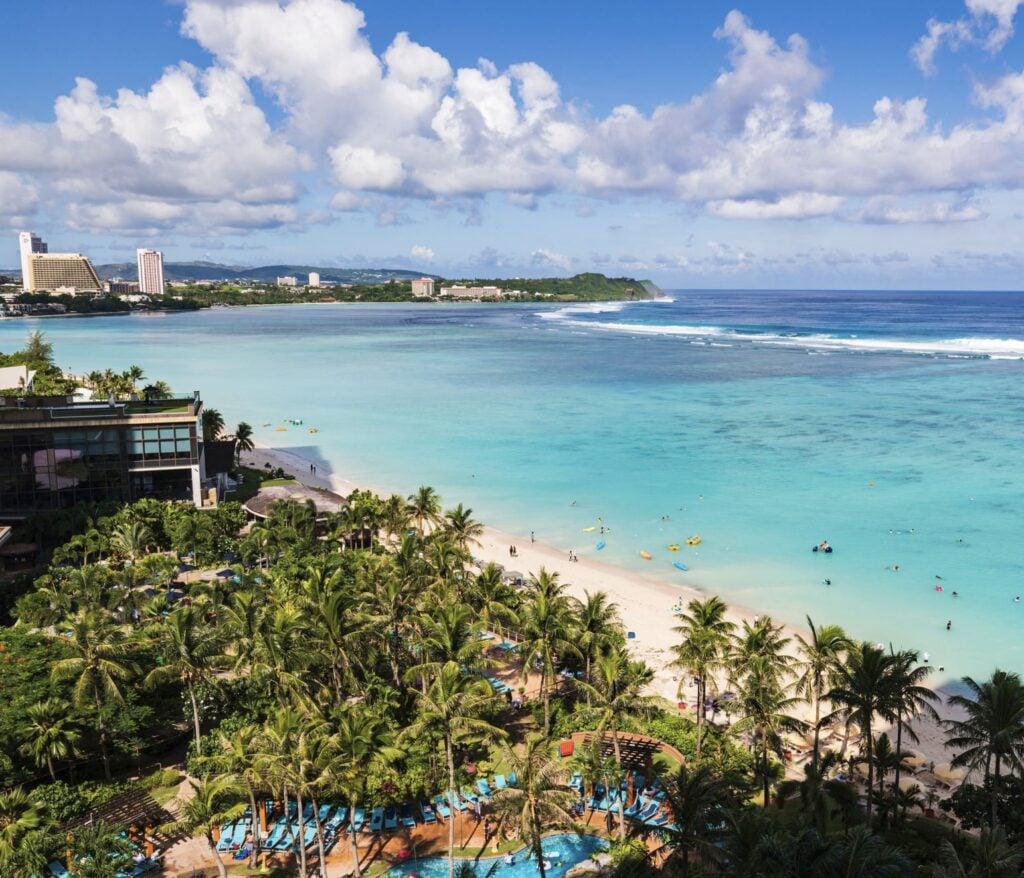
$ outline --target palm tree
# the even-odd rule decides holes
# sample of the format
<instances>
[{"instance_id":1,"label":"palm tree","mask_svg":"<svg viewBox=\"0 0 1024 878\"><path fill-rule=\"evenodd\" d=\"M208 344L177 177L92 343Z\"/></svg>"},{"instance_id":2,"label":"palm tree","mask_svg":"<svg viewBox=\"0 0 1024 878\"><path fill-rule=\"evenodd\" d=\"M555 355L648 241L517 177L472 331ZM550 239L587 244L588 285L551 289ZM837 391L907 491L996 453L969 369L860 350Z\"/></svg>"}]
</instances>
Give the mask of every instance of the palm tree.
<instances>
[{"instance_id":1,"label":"palm tree","mask_svg":"<svg viewBox=\"0 0 1024 878\"><path fill-rule=\"evenodd\" d=\"M622 641L621 625L618 606L609 600L607 593L600 591L592 593L585 591L576 626L579 646L585 660L584 677L586 681L591 681L591 667L594 660Z\"/></svg>"},{"instance_id":2,"label":"palm tree","mask_svg":"<svg viewBox=\"0 0 1024 878\"><path fill-rule=\"evenodd\" d=\"M833 705L837 705L858 723L863 741L868 770L867 813L870 822L873 808L874 780L873 737L872 728L876 715L888 720L894 718L893 681L898 669L898 662L895 656L888 655L882 650L867 642L863 642L848 649L846 661L839 666L834 687L826 696Z\"/></svg>"},{"instance_id":3,"label":"palm tree","mask_svg":"<svg viewBox=\"0 0 1024 878\"><path fill-rule=\"evenodd\" d=\"M784 800L794 793L799 793L801 811L810 815L812 824L821 835L825 835L832 804L844 815L844 822L848 823L859 804L859 798L854 788L844 781L829 778L830 773L841 760L837 753L829 752L816 764L808 762L804 767L804 776L801 780L788 779L779 784L777 794L780 800Z\"/></svg>"},{"instance_id":4,"label":"palm tree","mask_svg":"<svg viewBox=\"0 0 1024 878\"><path fill-rule=\"evenodd\" d=\"M518 831L518 837L527 843L536 859L540 878L547 878L542 844L543 832L555 828L572 828L574 824L573 807L576 793L564 783L562 765L551 755L549 738L532 734L527 740L521 753L506 746L506 762L517 778L517 786L496 791L492 801L502 823L512 823Z\"/></svg>"},{"instance_id":5,"label":"palm tree","mask_svg":"<svg viewBox=\"0 0 1024 878\"><path fill-rule=\"evenodd\" d=\"M134 666L127 660L128 650L122 631L97 610L82 610L72 623L70 638L67 645L75 656L55 661L50 669L53 680L74 679L73 694L74 703L81 706L91 703L95 710L105 777L111 779L108 748L108 735L104 714L105 705L111 701L123 703L124 697L119 684L133 676Z\"/></svg>"},{"instance_id":6,"label":"palm tree","mask_svg":"<svg viewBox=\"0 0 1024 878\"><path fill-rule=\"evenodd\" d=\"M434 525L438 521L440 513L440 497L432 487L422 485L416 492L408 497L408 511L411 517L416 521L417 529L421 534L425 534L430 526Z\"/></svg>"},{"instance_id":7,"label":"palm tree","mask_svg":"<svg viewBox=\"0 0 1024 878\"><path fill-rule=\"evenodd\" d=\"M985 780L991 780L991 824L994 828L998 821L997 803L1003 766L1021 768L1021 751L1024 746L1024 687L1018 674L996 669L989 680L979 683L969 676L961 680L971 695L954 695L949 698L948 703L962 709L966 714L965 720L947 720L947 747L961 751L952 762L953 765L984 769Z\"/></svg>"},{"instance_id":8,"label":"palm tree","mask_svg":"<svg viewBox=\"0 0 1024 878\"><path fill-rule=\"evenodd\" d=\"M21 787L0 793L0 868L4 874L10 874L7 869L13 872L22 849L21 846L28 835L44 825L44 805Z\"/></svg>"},{"instance_id":9,"label":"palm tree","mask_svg":"<svg viewBox=\"0 0 1024 878\"><path fill-rule=\"evenodd\" d=\"M578 680L577 685L586 693L592 709L599 718L598 732L611 731L618 777L622 777L623 767L620 745L619 730L633 717L646 717L658 710L658 699L640 693L653 680L654 674L644 663L631 661L623 648L613 651L599 657L595 666L593 684ZM619 838L625 839L624 803L618 808Z\"/></svg>"},{"instance_id":10,"label":"palm tree","mask_svg":"<svg viewBox=\"0 0 1024 878\"><path fill-rule=\"evenodd\" d=\"M203 410L200 418L203 442L212 442L217 440L224 431L225 423L224 419L220 412L215 409L209 408Z\"/></svg>"},{"instance_id":11,"label":"palm tree","mask_svg":"<svg viewBox=\"0 0 1024 878\"><path fill-rule=\"evenodd\" d=\"M118 827L101 820L75 828L73 833L72 844L73 865L72 874L77 878L108 878L112 875L130 874L133 867L132 856L133 849L131 844Z\"/></svg>"},{"instance_id":12,"label":"palm tree","mask_svg":"<svg viewBox=\"0 0 1024 878\"><path fill-rule=\"evenodd\" d=\"M694 599L689 602L686 613L674 631L682 637L682 643L675 647L676 659L672 665L693 673L697 682L697 714L696 759L701 760L702 730L705 718L705 702L709 691L714 691L715 673L724 667L724 660L730 637L735 625L724 617L728 607L717 597L711 597L704 600ZM685 680L680 680L679 699L685 698Z\"/></svg>"},{"instance_id":13,"label":"palm tree","mask_svg":"<svg viewBox=\"0 0 1024 878\"><path fill-rule=\"evenodd\" d=\"M46 765L52 781L56 781L54 761L66 759L75 755L81 736L70 713L70 705L58 698L49 698L29 706L26 711L28 720L21 730L21 735L24 740L21 749L22 753L33 758L37 765Z\"/></svg>"},{"instance_id":14,"label":"palm tree","mask_svg":"<svg viewBox=\"0 0 1024 878\"><path fill-rule=\"evenodd\" d=\"M472 509L465 508L460 504L445 513L445 527L450 532L456 543L461 549L466 550L469 545L477 543L479 538L484 533L484 526L472 518Z\"/></svg>"},{"instance_id":15,"label":"palm tree","mask_svg":"<svg viewBox=\"0 0 1024 878\"><path fill-rule=\"evenodd\" d=\"M436 735L443 743L448 772L449 801L454 800L456 794L455 771L455 746L457 742L480 741L491 741L504 738L506 734L483 718L493 703L494 693L489 683L481 678L465 674L456 661L448 661L439 667L428 688L417 696L417 717L406 730L406 736L415 739L428 735ZM454 820L449 820L448 858L449 862L449 878L454 877Z\"/></svg>"},{"instance_id":16,"label":"palm tree","mask_svg":"<svg viewBox=\"0 0 1024 878\"><path fill-rule=\"evenodd\" d=\"M549 573L542 567L536 576L532 576L528 585L526 601L519 614L520 624L525 640L519 647L523 665L523 683L527 681L531 667L536 663L541 667L540 690L544 712L544 736L550 735L550 683L556 679L555 660L560 655L580 655L574 639L573 621L578 617L578 601L564 594L566 586L558 581L558 573Z\"/></svg>"},{"instance_id":17,"label":"palm tree","mask_svg":"<svg viewBox=\"0 0 1024 878\"><path fill-rule=\"evenodd\" d=\"M143 368L141 366L132 364L124 374L131 383L133 390L136 390L139 384L146 379Z\"/></svg>"},{"instance_id":18,"label":"palm tree","mask_svg":"<svg viewBox=\"0 0 1024 878\"><path fill-rule=\"evenodd\" d=\"M503 577L501 568L490 561L476 577L465 597L470 607L476 612L484 631L494 631L496 624L514 624L516 619L515 608L518 604L518 596L513 587L506 583Z\"/></svg>"},{"instance_id":19,"label":"palm tree","mask_svg":"<svg viewBox=\"0 0 1024 878\"><path fill-rule=\"evenodd\" d=\"M1005 830L1000 826L992 828L982 828L976 845L974 862L966 861L961 856L954 845L948 839L943 842L939 863L933 867L932 878L1018 878L1024 859L1024 842L1009 843Z\"/></svg>"},{"instance_id":20,"label":"palm tree","mask_svg":"<svg viewBox=\"0 0 1024 878\"><path fill-rule=\"evenodd\" d=\"M691 854L695 854L702 863L716 858L718 853L717 843L723 838L729 796L725 784L708 766L691 766L681 764L666 785L665 802L673 818L664 830L669 844L677 854L681 875L689 874Z\"/></svg>"},{"instance_id":21,"label":"palm tree","mask_svg":"<svg viewBox=\"0 0 1024 878\"><path fill-rule=\"evenodd\" d=\"M349 804L350 830L355 878L361 875L359 851L355 822L355 812L365 799L369 775L379 767L401 757L401 750L394 746L394 734L386 728L384 720L365 703L350 704L346 703L340 707L335 717L337 757L334 768L338 785Z\"/></svg>"},{"instance_id":22,"label":"palm tree","mask_svg":"<svg viewBox=\"0 0 1024 878\"><path fill-rule=\"evenodd\" d=\"M236 463L240 465L241 456L243 452L249 452L253 450L255 446L252 438L253 432L251 425L243 421L238 424L234 433L235 445Z\"/></svg>"},{"instance_id":23,"label":"palm tree","mask_svg":"<svg viewBox=\"0 0 1024 878\"><path fill-rule=\"evenodd\" d=\"M800 646L801 661L800 666L802 672L796 681L795 693L814 705L812 764L816 769L818 764L820 748L821 702L844 652L851 642L839 625L825 625L817 628L811 618L806 616L811 636L806 640L799 633L796 638Z\"/></svg>"},{"instance_id":24,"label":"palm tree","mask_svg":"<svg viewBox=\"0 0 1024 878\"><path fill-rule=\"evenodd\" d=\"M245 805L241 800L242 790L234 775L213 775L208 779L188 780L193 792L191 796L179 801L179 820L170 826L170 830L180 830L194 836L201 835L206 839L221 878L227 878L226 868L217 850L214 834L215 828L238 819L244 813Z\"/></svg>"},{"instance_id":25,"label":"palm tree","mask_svg":"<svg viewBox=\"0 0 1024 878\"><path fill-rule=\"evenodd\" d=\"M125 559L128 563L133 564L146 554L147 550L152 547L154 541L152 533L144 523L137 521L119 523L111 532L108 544L109 551Z\"/></svg>"},{"instance_id":26,"label":"palm tree","mask_svg":"<svg viewBox=\"0 0 1024 878\"><path fill-rule=\"evenodd\" d=\"M183 606L172 611L159 631L159 638L165 651L164 662L149 672L144 682L148 686L158 686L175 680L182 683L188 695L192 710L196 750L197 755L201 755L201 743L200 712L195 688L200 682L210 679L218 668L227 663L213 628L207 625L194 608Z\"/></svg>"},{"instance_id":27,"label":"palm tree","mask_svg":"<svg viewBox=\"0 0 1024 878\"><path fill-rule=\"evenodd\" d=\"M255 868L260 848L260 835L256 795L256 790L263 782L264 778L258 767L259 751L261 744L260 729L254 725L246 725L230 733L219 731L217 738L219 751L214 757L208 757L209 761L229 774L239 779L247 794L253 819L254 841L249 862L251 868Z\"/></svg>"},{"instance_id":28,"label":"palm tree","mask_svg":"<svg viewBox=\"0 0 1024 878\"><path fill-rule=\"evenodd\" d=\"M898 752L902 750L904 731L913 742L919 739L909 721L923 713L935 721L939 719L934 703L940 700L939 694L921 684L931 672L931 665L919 665L917 651L905 650L897 653L897 666L894 673L893 684L894 711L896 715L896 736L895 747ZM893 795L899 794L902 762L896 762L893 786Z\"/></svg>"}]
</instances>

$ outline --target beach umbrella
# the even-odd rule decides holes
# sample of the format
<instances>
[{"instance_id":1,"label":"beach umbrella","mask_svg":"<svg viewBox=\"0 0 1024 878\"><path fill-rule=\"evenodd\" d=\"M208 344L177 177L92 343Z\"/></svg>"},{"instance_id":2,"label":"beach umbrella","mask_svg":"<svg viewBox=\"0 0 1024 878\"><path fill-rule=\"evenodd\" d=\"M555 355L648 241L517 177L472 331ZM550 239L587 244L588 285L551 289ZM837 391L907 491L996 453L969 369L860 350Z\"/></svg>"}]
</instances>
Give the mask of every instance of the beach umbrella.
<instances>
[{"instance_id":1,"label":"beach umbrella","mask_svg":"<svg viewBox=\"0 0 1024 878\"><path fill-rule=\"evenodd\" d=\"M235 576L235 571L229 568L226 568L215 573L215 577L224 579L231 578Z\"/></svg>"},{"instance_id":2,"label":"beach umbrella","mask_svg":"<svg viewBox=\"0 0 1024 878\"><path fill-rule=\"evenodd\" d=\"M179 571L183 573L193 571L197 569L196 567L190 564L186 563L181 563L179 566Z\"/></svg>"},{"instance_id":3,"label":"beach umbrella","mask_svg":"<svg viewBox=\"0 0 1024 878\"><path fill-rule=\"evenodd\" d=\"M912 750L908 750L906 755L903 760L904 764L914 769L922 768L930 762L920 751Z\"/></svg>"},{"instance_id":4,"label":"beach umbrella","mask_svg":"<svg viewBox=\"0 0 1024 878\"><path fill-rule=\"evenodd\" d=\"M899 785L900 789L905 792L913 787L917 787L921 788L921 785L917 778L913 777L901 776ZM924 791L922 787L922 792Z\"/></svg>"},{"instance_id":5,"label":"beach umbrella","mask_svg":"<svg viewBox=\"0 0 1024 878\"><path fill-rule=\"evenodd\" d=\"M955 767L948 763L942 763L935 766L932 772L938 779L948 782L961 782L967 775L967 769L960 767Z\"/></svg>"}]
</instances>

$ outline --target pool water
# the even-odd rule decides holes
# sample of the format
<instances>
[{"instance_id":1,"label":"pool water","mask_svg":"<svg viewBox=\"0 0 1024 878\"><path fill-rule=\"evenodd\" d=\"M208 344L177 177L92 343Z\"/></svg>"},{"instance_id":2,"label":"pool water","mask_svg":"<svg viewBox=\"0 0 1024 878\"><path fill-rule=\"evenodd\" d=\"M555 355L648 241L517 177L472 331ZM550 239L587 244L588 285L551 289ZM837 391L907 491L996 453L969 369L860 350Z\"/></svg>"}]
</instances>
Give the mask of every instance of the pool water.
<instances>
[{"instance_id":1,"label":"pool water","mask_svg":"<svg viewBox=\"0 0 1024 878\"><path fill-rule=\"evenodd\" d=\"M561 834L544 838L542 848L552 867L545 873L550 878L563 878L571 868L587 859L593 854L607 848L607 840L594 836L579 836L572 834ZM476 874L482 878L493 871L495 878L531 878L540 874L536 862L525 848L515 854L515 864L506 866L502 857L482 857L478 860L468 860L474 864ZM448 870L447 856L422 858L393 867L387 874L391 878L402 878L415 875L419 878L447 878ZM467 861L456 859L456 876L461 863Z\"/></svg>"}]
</instances>

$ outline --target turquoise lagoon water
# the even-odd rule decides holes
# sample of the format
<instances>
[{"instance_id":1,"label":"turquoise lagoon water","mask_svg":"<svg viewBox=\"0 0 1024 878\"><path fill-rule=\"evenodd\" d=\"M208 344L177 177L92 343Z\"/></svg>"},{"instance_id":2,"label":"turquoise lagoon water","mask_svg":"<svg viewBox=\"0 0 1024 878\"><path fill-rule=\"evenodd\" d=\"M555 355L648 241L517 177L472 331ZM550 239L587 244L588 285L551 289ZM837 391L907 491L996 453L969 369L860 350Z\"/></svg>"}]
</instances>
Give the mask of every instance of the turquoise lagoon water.
<instances>
[{"instance_id":1,"label":"turquoise lagoon water","mask_svg":"<svg viewBox=\"0 0 1024 878\"><path fill-rule=\"evenodd\" d=\"M424 482L436 486L448 503L465 502L488 523L589 555L706 589L789 621L840 621L857 636L927 650L947 677L987 673L996 665L1024 671L1021 629L1024 591L1024 453L1024 296L1016 294L687 292L670 301L608 306L322 305L219 309L193 314L2 322L0 350L16 348L29 328L43 327L61 365L79 371L138 363L179 390L196 389L233 424L247 419L262 443L280 445L354 479L407 492ZM612 528L602 553L584 530L600 517ZM665 546L698 532L703 544L671 555ZM320 430L274 431L288 417ZM811 553L810 548L826 537L836 549L830 557ZM670 566L677 557L690 566L688 574Z\"/></svg>"},{"instance_id":2,"label":"turquoise lagoon water","mask_svg":"<svg viewBox=\"0 0 1024 878\"><path fill-rule=\"evenodd\" d=\"M589 858L592 854L607 848L607 841L594 836L579 836L568 834L561 834L545 838L542 842L542 849L553 866L545 872L549 878L563 878L572 867ZM503 858L481 858L475 865L477 876L487 876L492 870L496 878L532 878L540 873L535 860L524 850L516 853L514 865L505 865ZM422 878L445 878L448 874L448 861L446 857L430 857L408 862L392 868L387 874L393 878L416 875Z\"/></svg>"}]
</instances>

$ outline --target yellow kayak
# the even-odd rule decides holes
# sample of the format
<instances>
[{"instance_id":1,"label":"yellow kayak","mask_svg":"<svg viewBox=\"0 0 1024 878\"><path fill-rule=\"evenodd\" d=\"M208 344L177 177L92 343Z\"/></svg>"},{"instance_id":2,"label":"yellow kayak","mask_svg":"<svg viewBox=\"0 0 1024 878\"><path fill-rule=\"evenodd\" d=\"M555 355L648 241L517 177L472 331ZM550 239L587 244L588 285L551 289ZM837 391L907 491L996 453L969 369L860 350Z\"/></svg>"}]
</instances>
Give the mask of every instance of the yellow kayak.
<instances>
[{"instance_id":1,"label":"yellow kayak","mask_svg":"<svg viewBox=\"0 0 1024 878\"><path fill-rule=\"evenodd\" d=\"M652 555L649 552L641 550L639 553L641 558L648 561L652 559Z\"/></svg>"},{"instance_id":2,"label":"yellow kayak","mask_svg":"<svg viewBox=\"0 0 1024 878\"><path fill-rule=\"evenodd\" d=\"M276 432L286 432L288 428L281 426L280 426L276 428Z\"/></svg>"},{"instance_id":3,"label":"yellow kayak","mask_svg":"<svg viewBox=\"0 0 1024 878\"><path fill-rule=\"evenodd\" d=\"M316 434L319 432L317 428L310 428L308 431L309 434Z\"/></svg>"},{"instance_id":4,"label":"yellow kayak","mask_svg":"<svg viewBox=\"0 0 1024 878\"><path fill-rule=\"evenodd\" d=\"M687 539L687 544L691 546L699 545L702 541L702 537L699 535L694 535Z\"/></svg>"},{"instance_id":5,"label":"yellow kayak","mask_svg":"<svg viewBox=\"0 0 1024 878\"><path fill-rule=\"evenodd\" d=\"M591 526L582 529L584 533L589 533L594 531L598 528L595 526Z\"/></svg>"},{"instance_id":6,"label":"yellow kayak","mask_svg":"<svg viewBox=\"0 0 1024 878\"><path fill-rule=\"evenodd\" d=\"M680 545L673 543L674 544L669 544L667 548L671 552L680 551Z\"/></svg>"}]
</instances>

